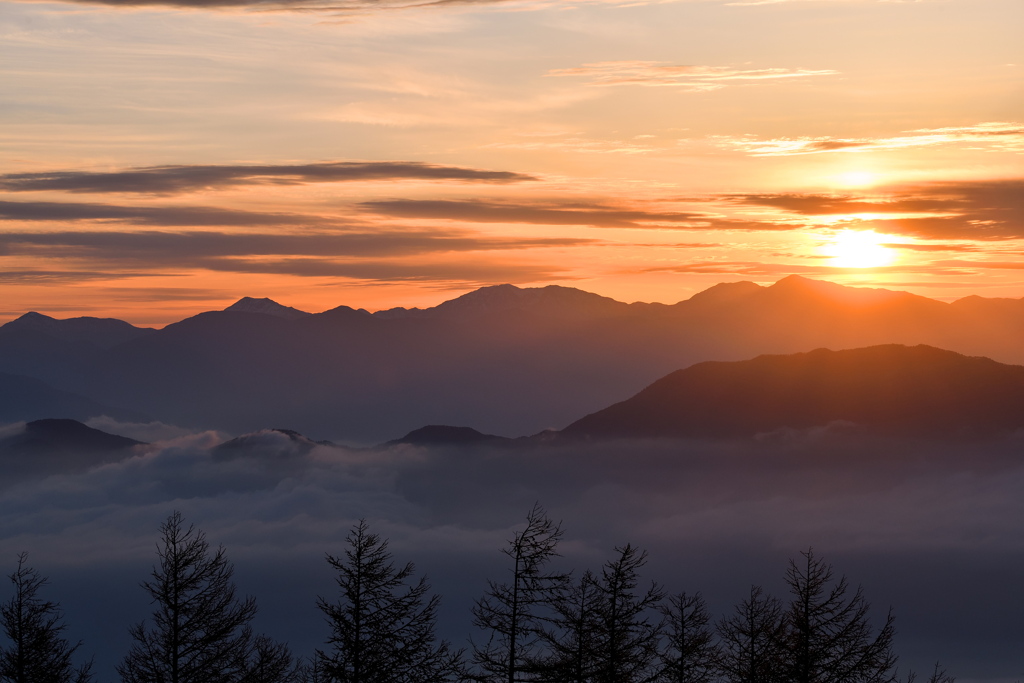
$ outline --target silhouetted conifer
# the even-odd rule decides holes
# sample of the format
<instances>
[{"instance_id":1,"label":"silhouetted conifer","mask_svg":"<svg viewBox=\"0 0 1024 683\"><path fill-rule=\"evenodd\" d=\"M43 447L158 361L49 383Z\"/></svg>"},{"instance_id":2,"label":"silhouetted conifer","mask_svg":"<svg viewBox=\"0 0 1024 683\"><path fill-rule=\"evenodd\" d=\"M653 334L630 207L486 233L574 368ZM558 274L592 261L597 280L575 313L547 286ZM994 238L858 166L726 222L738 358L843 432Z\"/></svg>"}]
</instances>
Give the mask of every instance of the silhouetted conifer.
<instances>
[{"instance_id":1,"label":"silhouetted conifer","mask_svg":"<svg viewBox=\"0 0 1024 683\"><path fill-rule=\"evenodd\" d=\"M733 614L719 621L717 631L720 639L719 672L725 683L780 683L783 679L785 623L782 606L778 599L765 595L759 586L752 586L748 597L735 607Z\"/></svg>"},{"instance_id":2,"label":"silhouetted conifer","mask_svg":"<svg viewBox=\"0 0 1024 683\"><path fill-rule=\"evenodd\" d=\"M656 665L660 632L658 623L652 620L651 610L657 608L664 595L663 591L654 583L645 591L638 591L640 570L646 563L646 554L628 545L616 549L619 556L605 564L597 583L600 598L596 607L597 621L597 647L593 681L600 683L641 683L655 680L658 669Z\"/></svg>"},{"instance_id":3,"label":"silhouetted conifer","mask_svg":"<svg viewBox=\"0 0 1024 683\"><path fill-rule=\"evenodd\" d=\"M511 561L508 583L490 581L486 595L477 601L473 609L474 625L488 633L486 643L473 643L473 659L476 669L471 676L476 680L500 683L515 683L531 679L545 666L546 658L539 648L544 638L544 623L552 602L565 587L569 575L547 570L547 565L557 554L557 544L562 535L561 527L548 518L543 508L536 504L528 513L526 529L515 534L503 552Z\"/></svg>"},{"instance_id":4,"label":"silhouetted conifer","mask_svg":"<svg viewBox=\"0 0 1024 683\"><path fill-rule=\"evenodd\" d=\"M708 683L716 678L718 665L718 648L710 623L710 615L700 594L688 594L684 592L668 597L668 604L662 605L661 610L664 617L663 628L664 640L660 657L662 666L657 680L664 683Z\"/></svg>"},{"instance_id":5,"label":"silhouetted conifer","mask_svg":"<svg viewBox=\"0 0 1024 683\"><path fill-rule=\"evenodd\" d=\"M549 626L543 630L543 639L547 650L542 671L538 677L543 680L561 683L586 683L592 679L596 665L598 641L598 609L602 595L596 577L588 570L580 578L578 582L566 584L565 589L552 599L552 613Z\"/></svg>"},{"instance_id":6,"label":"silhouetted conifer","mask_svg":"<svg viewBox=\"0 0 1024 683\"><path fill-rule=\"evenodd\" d=\"M143 621L129 629L135 644L117 668L123 683L286 683L296 674L289 649L262 636L255 637L249 625L257 610L254 598L236 599L232 568L222 546L212 553L204 534L191 525L186 527L179 512L173 512L161 526L161 540L157 548L159 563L153 569L150 580L141 584L155 605L151 625Z\"/></svg>"},{"instance_id":7,"label":"silhouetted conifer","mask_svg":"<svg viewBox=\"0 0 1024 683\"><path fill-rule=\"evenodd\" d=\"M832 567L814 555L813 550L807 550L799 563L791 561L785 578L792 596L786 619L786 680L795 683L817 683L824 680L833 683L875 683L895 680L894 669L897 657L893 654L894 618L890 610L883 626L876 632L868 617L869 606L859 586L851 597L845 575L834 581Z\"/></svg>"},{"instance_id":8,"label":"silhouetted conifer","mask_svg":"<svg viewBox=\"0 0 1024 683\"><path fill-rule=\"evenodd\" d=\"M453 652L446 641L436 641L435 625L439 596L427 596L430 589L424 578L410 582L415 569L411 562L399 568L393 564L387 542L369 531L364 519L354 526L347 539L349 546L341 557L327 556L327 560L338 573L336 579L340 592L337 603L319 597L318 605L325 615L331 630L328 652L318 652L315 667L308 674L320 681L343 683L431 683L455 679L461 670L461 651Z\"/></svg>"},{"instance_id":9,"label":"silhouetted conifer","mask_svg":"<svg viewBox=\"0 0 1024 683\"><path fill-rule=\"evenodd\" d=\"M73 645L62 635L66 628L58 604L40 598L37 593L48 581L34 569L26 566L27 554L21 553L18 557L17 569L9 577L15 591L9 601L0 605L0 623L8 641L7 646L0 648L0 683L88 683L91 679L91 662L76 668L71 661L80 644Z\"/></svg>"}]
</instances>

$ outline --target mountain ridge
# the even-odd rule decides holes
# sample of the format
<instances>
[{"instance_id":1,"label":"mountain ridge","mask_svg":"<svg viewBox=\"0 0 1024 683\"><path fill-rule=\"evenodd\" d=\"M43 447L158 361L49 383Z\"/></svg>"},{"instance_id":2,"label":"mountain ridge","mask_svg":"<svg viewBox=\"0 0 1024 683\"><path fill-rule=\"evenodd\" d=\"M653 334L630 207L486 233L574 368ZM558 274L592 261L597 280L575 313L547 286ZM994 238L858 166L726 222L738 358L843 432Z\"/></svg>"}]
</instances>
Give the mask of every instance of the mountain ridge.
<instances>
[{"instance_id":1,"label":"mountain ridge","mask_svg":"<svg viewBox=\"0 0 1024 683\"><path fill-rule=\"evenodd\" d=\"M563 425L634 394L666 374L704 360L735 361L762 354L787 354L820 348L847 349L890 343L930 346L1024 364L1024 304L1021 300L966 298L950 304L895 290L850 287L793 276L766 287L748 282L723 283L676 304L628 304L567 287L518 288L511 285L481 289L448 302L443 314L369 312L344 306L291 318L239 310L206 311L108 348L0 326L0 371L40 379L58 390L81 394L106 405L129 405L161 421L187 427L244 433L281 423L340 442L376 444L423 424L471 424L489 434L528 434Z\"/></svg>"}]
</instances>

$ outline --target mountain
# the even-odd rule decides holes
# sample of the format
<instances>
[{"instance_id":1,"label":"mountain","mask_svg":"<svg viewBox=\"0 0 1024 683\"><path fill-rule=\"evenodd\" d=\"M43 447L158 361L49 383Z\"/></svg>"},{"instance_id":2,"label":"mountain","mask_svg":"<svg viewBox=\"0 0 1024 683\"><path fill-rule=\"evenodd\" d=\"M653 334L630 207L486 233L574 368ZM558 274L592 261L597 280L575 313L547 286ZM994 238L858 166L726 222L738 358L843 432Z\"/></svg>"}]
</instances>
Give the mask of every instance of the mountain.
<instances>
[{"instance_id":1,"label":"mountain","mask_svg":"<svg viewBox=\"0 0 1024 683\"><path fill-rule=\"evenodd\" d=\"M106 416L122 421L133 422L147 422L152 420L143 414L108 406L81 395L55 389L44 382L30 377L0 373L0 425L12 422L27 421L50 417L59 417L85 420L91 417Z\"/></svg>"},{"instance_id":2,"label":"mountain","mask_svg":"<svg viewBox=\"0 0 1024 683\"><path fill-rule=\"evenodd\" d=\"M688 437L743 437L787 428L804 429L842 421L879 434L939 437L987 437L1024 429L1024 367L925 346L883 345L842 351L823 349L789 355L766 355L740 362L703 362L665 376L631 398L580 419L562 431L562 436L609 438Z\"/></svg>"},{"instance_id":3,"label":"mountain","mask_svg":"<svg viewBox=\"0 0 1024 683\"><path fill-rule=\"evenodd\" d=\"M375 444L420 425L470 424L486 433L527 434L561 426L633 394L672 371L704 361L736 361L762 354L790 354L819 348L848 349L883 344L928 345L1011 363L1024 363L1024 300L971 297L948 303L898 291L849 287L792 276L765 287L751 282L723 283L673 305L625 303L569 287L518 288L509 284L482 288L428 309L394 309L375 313L343 306L309 315L268 300L243 299L225 310L204 312L158 330L133 333L131 338L106 348L35 329L32 339L13 344L18 320L0 328L0 372L35 377L60 390L81 394L106 405L129 406L170 424L245 433L276 423L350 444Z\"/></svg>"},{"instance_id":4,"label":"mountain","mask_svg":"<svg viewBox=\"0 0 1024 683\"><path fill-rule=\"evenodd\" d=\"M384 446L407 444L421 446L461 446L492 445L504 443L511 443L513 440L498 436L481 433L473 428L443 425L429 425L409 432L402 438L387 442Z\"/></svg>"},{"instance_id":5,"label":"mountain","mask_svg":"<svg viewBox=\"0 0 1024 683\"><path fill-rule=\"evenodd\" d=\"M310 313L280 304L268 298L260 298L244 297L223 310L228 311L250 313L254 313L273 316L288 320L292 320L310 315Z\"/></svg>"},{"instance_id":6,"label":"mountain","mask_svg":"<svg viewBox=\"0 0 1024 683\"><path fill-rule=\"evenodd\" d=\"M231 439L213 448L213 456L219 459L231 459L239 457L251 457L259 455L268 455L280 459L286 459L305 455L318 446L324 446L336 448L339 446L328 441L315 441L294 430L276 428L260 430Z\"/></svg>"},{"instance_id":7,"label":"mountain","mask_svg":"<svg viewBox=\"0 0 1024 683\"><path fill-rule=\"evenodd\" d=\"M28 336L40 335L72 343L83 343L93 345L102 349L108 349L128 341L154 333L153 329L136 327L124 321L106 318L82 317L66 319L57 319L35 312L29 312L5 324L0 329L5 337L20 334Z\"/></svg>"},{"instance_id":8,"label":"mountain","mask_svg":"<svg viewBox=\"0 0 1024 683\"><path fill-rule=\"evenodd\" d=\"M521 288L507 284L481 288L429 309L415 309L396 308L375 312L374 316L382 318L441 318L464 319L495 315L527 313L549 317L572 318L584 318L611 315L623 312L631 306L613 299L577 289L554 285L538 288Z\"/></svg>"},{"instance_id":9,"label":"mountain","mask_svg":"<svg viewBox=\"0 0 1024 683\"><path fill-rule=\"evenodd\" d=\"M138 446L145 446L143 442L93 429L77 421L68 419L44 419L29 422L21 429L0 437L0 459L7 483L13 478L29 475L47 475L79 471L132 456Z\"/></svg>"}]
</instances>

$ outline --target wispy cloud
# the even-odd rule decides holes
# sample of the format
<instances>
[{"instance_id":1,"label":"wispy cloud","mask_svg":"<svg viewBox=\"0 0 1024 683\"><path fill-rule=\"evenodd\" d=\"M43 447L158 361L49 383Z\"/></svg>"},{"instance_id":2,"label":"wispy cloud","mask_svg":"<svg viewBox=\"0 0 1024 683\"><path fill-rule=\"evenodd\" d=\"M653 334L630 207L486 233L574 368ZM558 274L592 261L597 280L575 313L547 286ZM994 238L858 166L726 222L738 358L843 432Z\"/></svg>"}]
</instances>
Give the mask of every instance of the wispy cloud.
<instances>
[{"instance_id":1,"label":"wispy cloud","mask_svg":"<svg viewBox=\"0 0 1024 683\"><path fill-rule=\"evenodd\" d=\"M506 171L494 171L411 162L327 162L293 165L183 165L131 168L108 172L86 171L58 171L8 174L0 175L0 190L11 192L40 191L60 191L76 193L125 193L170 194L253 185L290 185L363 181L383 181L402 180L507 183L536 180L534 176Z\"/></svg>"},{"instance_id":2,"label":"wispy cloud","mask_svg":"<svg viewBox=\"0 0 1024 683\"><path fill-rule=\"evenodd\" d=\"M885 233L906 235L926 239L1003 240L1024 238L1024 179L935 183L887 188L856 196L788 193L764 195L728 195L721 197L735 203L779 209L796 217L827 217L831 219L842 217L845 221L858 223Z\"/></svg>"},{"instance_id":3,"label":"wispy cloud","mask_svg":"<svg viewBox=\"0 0 1024 683\"><path fill-rule=\"evenodd\" d=\"M1024 151L1024 124L1009 122L987 122L970 126L912 130L895 137L868 138L799 137L763 139L752 135L730 137L721 135L710 139L720 146L745 152L753 156L786 156L838 152L889 150L956 144L976 145L981 148L1011 151Z\"/></svg>"},{"instance_id":4,"label":"wispy cloud","mask_svg":"<svg viewBox=\"0 0 1024 683\"><path fill-rule=\"evenodd\" d=\"M737 84L831 75L839 73L831 70L818 70L775 68L759 69L740 69L731 67L692 65L677 65L656 61L608 61L587 64L577 67L552 70L545 75L555 77L580 77L588 79L589 84L595 86L623 86L672 87L692 91L711 91Z\"/></svg>"},{"instance_id":5,"label":"wispy cloud","mask_svg":"<svg viewBox=\"0 0 1024 683\"><path fill-rule=\"evenodd\" d=\"M205 267L228 270L246 260L256 259L262 264L262 257L300 257L321 261L343 258L376 257L399 257L428 254L482 251L499 251L590 244L595 240L556 237L518 238L481 237L458 231L378 231L373 232L278 234L265 233L179 232L146 231L130 232L107 231L103 232L0 232L0 253L9 256L44 256L49 259L89 264L110 268L168 268ZM250 264L244 269L247 273L253 268ZM309 271L308 264L299 270Z\"/></svg>"},{"instance_id":6,"label":"wispy cloud","mask_svg":"<svg viewBox=\"0 0 1024 683\"><path fill-rule=\"evenodd\" d=\"M215 226L292 225L311 221L312 217L292 214L259 212L199 206L130 206L99 203L47 202L22 202L0 201L0 219L35 222L94 221L156 226Z\"/></svg>"},{"instance_id":7,"label":"wispy cloud","mask_svg":"<svg viewBox=\"0 0 1024 683\"><path fill-rule=\"evenodd\" d=\"M518 203L477 200L414 200L397 199L365 202L360 205L364 210L378 214L405 218L440 219L485 223L525 223L545 225L579 225L616 228L640 228L664 225L680 226L692 221L706 220L707 215L700 213L643 210L610 203L564 202L540 202Z\"/></svg>"}]
</instances>

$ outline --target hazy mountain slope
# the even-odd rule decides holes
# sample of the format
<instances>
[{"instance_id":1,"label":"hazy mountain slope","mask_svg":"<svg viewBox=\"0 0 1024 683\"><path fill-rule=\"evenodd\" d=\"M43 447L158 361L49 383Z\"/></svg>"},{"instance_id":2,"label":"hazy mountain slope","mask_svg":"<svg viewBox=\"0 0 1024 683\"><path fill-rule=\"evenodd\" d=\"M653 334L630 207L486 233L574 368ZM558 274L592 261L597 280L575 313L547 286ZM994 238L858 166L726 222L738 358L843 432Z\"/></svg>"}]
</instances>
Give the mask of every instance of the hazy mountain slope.
<instances>
[{"instance_id":1,"label":"hazy mountain slope","mask_svg":"<svg viewBox=\"0 0 1024 683\"><path fill-rule=\"evenodd\" d=\"M706 360L741 360L765 353L793 353L821 347L843 349L887 343L926 344L1010 362L1024 362L1024 302L970 298L951 304L901 292L852 288L790 276L767 288L748 282L721 284L675 305L628 304L567 287L519 288L508 285L482 288L430 309L396 309L373 314L343 306L309 316L267 300L245 299L223 311L207 312L104 349L44 336L12 343L24 330L0 328L0 370L38 377L60 389L78 392L108 404L132 406L166 422L244 433L280 423L317 437L352 443L377 443L425 424L466 424L492 434L520 435L562 425L637 392L666 373Z\"/></svg>"},{"instance_id":2,"label":"hazy mountain slope","mask_svg":"<svg viewBox=\"0 0 1024 683\"><path fill-rule=\"evenodd\" d=\"M49 475L79 471L98 465L123 459L133 455L135 447L146 445L138 441L91 428L77 421L68 419L44 419L29 422L20 430L5 433L0 439L0 464L5 475L3 483L11 483L13 478L30 475Z\"/></svg>"},{"instance_id":3,"label":"hazy mountain slope","mask_svg":"<svg viewBox=\"0 0 1024 683\"><path fill-rule=\"evenodd\" d=\"M125 421L147 421L146 415L108 406L81 395L58 390L37 379L23 376L0 373L0 424L49 418L67 418L82 420L103 415Z\"/></svg>"},{"instance_id":4,"label":"hazy mountain slope","mask_svg":"<svg viewBox=\"0 0 1024 683\"><path fill-rule=\"evenodd\" d=\"M700 363L664 377L631 398L580 419L562 431L563 435L599 437L718 437L745 436L786 428L804 429L843 420L885 434L964 437L990 436L1024 428L1024 367L1001 364L986 358L966 356L928 346L887 345L841 351L822 349L791 355L764 355L748 361Z\"/></svg>"}]
</instances>

